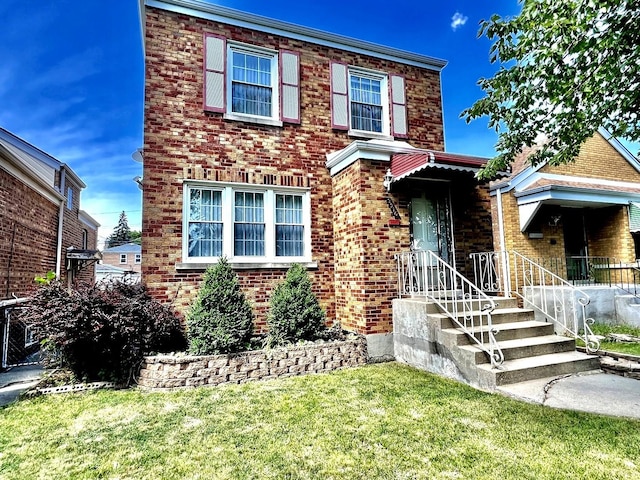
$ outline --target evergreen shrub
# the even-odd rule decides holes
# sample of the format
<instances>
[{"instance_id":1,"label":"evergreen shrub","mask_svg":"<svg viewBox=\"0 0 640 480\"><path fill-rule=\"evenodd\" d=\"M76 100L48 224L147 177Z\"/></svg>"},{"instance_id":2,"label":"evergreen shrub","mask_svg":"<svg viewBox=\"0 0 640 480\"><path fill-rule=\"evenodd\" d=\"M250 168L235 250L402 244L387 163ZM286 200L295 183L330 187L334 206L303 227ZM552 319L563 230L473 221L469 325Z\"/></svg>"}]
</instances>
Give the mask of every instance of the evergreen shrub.
<instances>
[{"instance_id":1,"label":"evergreen shrub","mask_svg":"<svg viewBox=\"0 0 640 480\"><path fill-rule=\"evenodd\" d=\"M216 265L207 269L205 273L203 282L196 299L187 316L187 334L189 342L189 353L196 355L207 355L237 352L248 349L253 331L254 316L251 307L240 288L237 276L226 259L222 257Z\"/></svg>"},{"instance_id":2,"label":"evergreen shrub","mask_svg":"<svg viewBox=\"0 0 640 480\"><path fill-rule=\"evenodd\" d=\"M326 331L326 318L325 313L319 304L318 300L312 289L311 281L305 269L300 264L295 264L288 270L285 280L276 287L270 300L270 308L267 321L269 330L268 343L272 345L281 345L289 343L295 343L301 340L313 341L322 338Z\"/></svg>"}]
</instances>

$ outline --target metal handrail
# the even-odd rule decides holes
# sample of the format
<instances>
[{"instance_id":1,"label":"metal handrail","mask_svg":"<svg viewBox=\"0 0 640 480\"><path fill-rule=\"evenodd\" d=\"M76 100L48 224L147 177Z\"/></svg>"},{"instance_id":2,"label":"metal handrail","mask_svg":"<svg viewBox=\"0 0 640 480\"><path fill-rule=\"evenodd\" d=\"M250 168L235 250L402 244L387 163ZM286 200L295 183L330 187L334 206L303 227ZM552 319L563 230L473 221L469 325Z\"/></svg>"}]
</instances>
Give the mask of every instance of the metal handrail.
<instances>
[{"instance_id":1,"label":"metal handrail","mask_svg":"<svg viewBox=\"0 0 640 480\"><path fill-rule=\"evenodd\" d=\"M400 297L413 296L424 296L438 305L443 313L449 318L489 356L492 368L503 364L504 356L495 338L498 331L492 324L492 314L496 307L495 301L462 275L450 265L432 251L416 251L404 252L396 255L398 270L398 292Z\"/></svg>"},{"instance_id":2,"label":"metal handrail","mask_svg":"<svg viewBox=\"0 0 640 480\"><path fill-rule=\"evenodd\" d=\"M480 271L475 271L480 285L488 284L489 280L483 280L482 275L489 275L495 285L505 285L509 287L503 292L508 296L515 295L522 299L524 305L530 306L561 327L572 336L583 341L588 352L593 353L600 349L600 341L594 337L591 327L594 322L593 318L587 317L587 307L591 300L585 292L563 278L516 251L510 252L485 252L473 254L475 266L494 262L493 268L486 267ZM494 277L501 277L502 271L511 272L511 278L506 279L502 278L496 280ZM506 268L502 269L496 264L503 261ZM514 280L514 285L511 289L511 280ZM583 327L581 335L579 326ZM509 261L512 255L514 261Z\"/></svg>"}]
</instances>

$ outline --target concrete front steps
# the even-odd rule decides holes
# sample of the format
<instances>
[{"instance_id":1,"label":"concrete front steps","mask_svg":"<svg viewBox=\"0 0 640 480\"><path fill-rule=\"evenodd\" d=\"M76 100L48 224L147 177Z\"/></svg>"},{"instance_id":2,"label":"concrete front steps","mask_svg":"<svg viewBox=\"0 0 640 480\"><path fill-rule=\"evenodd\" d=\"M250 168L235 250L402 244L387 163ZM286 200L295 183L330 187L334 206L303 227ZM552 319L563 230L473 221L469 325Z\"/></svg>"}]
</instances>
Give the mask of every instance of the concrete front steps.
<instances>
[{"instance_id":1,"label":"concrete front steps","mask_svg":"<svg viewBox=\"0 0 640 480\"><path fill-rule=\"evenodd\" d=\"M493 327L499 331L495 336L506 360L498 367L492 367L488 356L469 335L465 333L433 303L427 303L422 299L422 308L416 299L394 300L394 352L398 360L445 375L457 377L480 388L493 389L499 386L542 378L600 369L598 357L575 351L575 339L554 334L553 323L535 321L533 310L518 308L515 299L499 298L495 300L498 305L492 316ZM487 326L478 329L473 335L488 346ZM408 317L412 315L423 324L422 328Z\"/></svg>"},{"instance_id":2,"label":"concrete front steps","mask_svg":"<svg viewBox=\"0 0 640 480\"><path fill-rule=\"evenodd\" d=\"M447 317L443 322L448 328L443 328L443 336L452 336L463 354L471 357L478 370L478 375L485 378L482 383L499 386L558 375L570 374L599 369L599 358L576 351L575 339L554 334L554 324L535 320L533 310L516 307L516 299L501 298L497 300L498 307L492 314L492 325L499 331L494 335L504 356L504 362L496 368L492 366L486 353ZM475 334L476 338L480 338L480 332L487 330L486 326ZM488 349L488 338L485 334L485 345Z\"/></svg>"}]
</instances>

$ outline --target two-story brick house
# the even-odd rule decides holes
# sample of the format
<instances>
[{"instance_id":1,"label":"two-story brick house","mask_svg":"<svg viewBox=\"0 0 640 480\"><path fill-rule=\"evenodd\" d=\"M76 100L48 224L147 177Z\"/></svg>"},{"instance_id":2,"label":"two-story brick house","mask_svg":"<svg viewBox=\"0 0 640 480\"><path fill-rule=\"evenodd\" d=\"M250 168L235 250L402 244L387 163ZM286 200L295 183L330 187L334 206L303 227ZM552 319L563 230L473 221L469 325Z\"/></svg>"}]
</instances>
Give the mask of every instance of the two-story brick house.
<instances>
[{"instance_id":1,"label":"two-story brick house","mask_svg":"<svg viewBox=\"0 0 640 480\"><path fill-rule=\"evenodd\" d=\"M142 10L146 67L145 88L142 274L153 295L185 312L194 298L206 267L227 255L256 310L258 329L264 329L270 294L292 263L300 263L309 269L318 296L330 319L340 321L344 328L367 334L373 356L386 354L391 345L391 301L398 289L394 254L415 245L435 251L465 272L467 252L492 250L489 191L473 178L483 159L444 153L440 74L445 61L192 0L145 0Z\"/></svg>"},{"instance_id":2,"label":"two-story brick house","mask_svg":"<svg viewBox=\"0 0 640 480\"><path fill-rule=\"evenodd\" d=\"M66 284L77 280L93 283L93 268L82 268L95 261L98 223L88 214L80 209L80 192L86 186L70 167L8 131L0 127L0 239L0 342L0 354L3 366L7 360L6 342L10 336L7 332L10 310L29 294L35 286L34 277L53 272Z\"/></svg>"}]
</instances>

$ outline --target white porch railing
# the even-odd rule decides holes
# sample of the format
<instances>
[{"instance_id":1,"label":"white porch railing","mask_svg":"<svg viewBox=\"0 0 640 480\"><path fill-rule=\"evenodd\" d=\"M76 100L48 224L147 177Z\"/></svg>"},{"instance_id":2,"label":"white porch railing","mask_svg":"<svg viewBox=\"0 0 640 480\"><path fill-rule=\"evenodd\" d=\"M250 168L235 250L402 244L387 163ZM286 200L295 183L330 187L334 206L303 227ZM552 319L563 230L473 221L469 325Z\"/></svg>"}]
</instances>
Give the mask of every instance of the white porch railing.
<instances>
[{"instance_id":1,"label":"white porch railing","mask_svg":"<svg viewBox=\"0 0 640 480\"><path fill-rule=\"evenodd\" d=\"M396 255L398 271L398 293L400 297L410 297L423 296L437 304L443 312L479 346L488 356L493 367L503 364L504 356L496 341L495 336L498 332L492 323L492 314L496 307L494 300L483 292L432 251L410 251Z\"/></svg>"},{"instance_id":2,"label":"white porch railing","mask_svg":"<svg viewBox=\"0 0 640 480\"><path fill-rule=\"evenodd\" d=\"M600 346L590 327L594 323L594 319L587 316L587 306L590 302L590 297L584 291L552 272L517 252L487 252L471 254L474 267L474 280L485 292L500 293L510 296L515 295L522 299L524 305L531 307L562 328L563 332L583 341L588 352L596 352ZM510 286L513 279L514 285Z\"/></svg>"}]
</instances>

